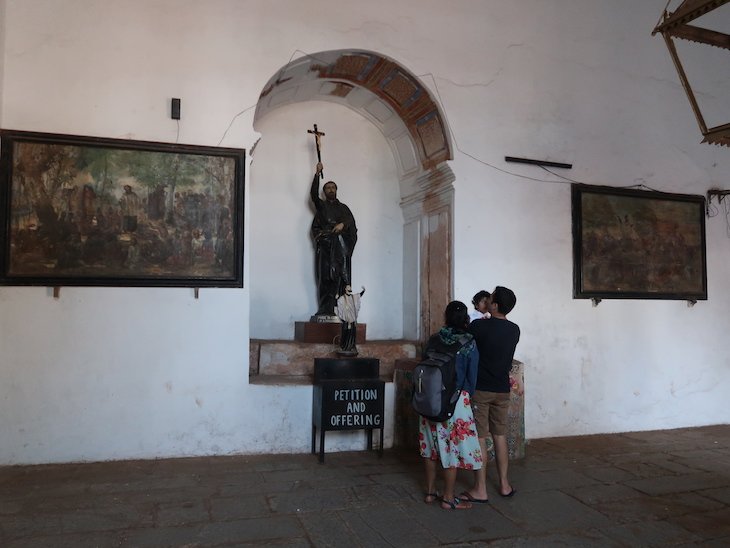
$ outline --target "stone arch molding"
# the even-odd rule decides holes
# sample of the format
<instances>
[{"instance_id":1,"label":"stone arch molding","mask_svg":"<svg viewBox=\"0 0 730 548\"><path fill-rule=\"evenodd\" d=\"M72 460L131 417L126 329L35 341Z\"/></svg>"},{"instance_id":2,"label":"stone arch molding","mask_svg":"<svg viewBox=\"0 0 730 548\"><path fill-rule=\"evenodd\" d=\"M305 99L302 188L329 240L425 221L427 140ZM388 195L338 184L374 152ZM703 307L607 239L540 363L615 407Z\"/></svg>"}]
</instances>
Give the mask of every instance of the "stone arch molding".
<instances>
[{"instance_id":1,"label":"stone arch molding","mask_svg":"<svg viewBox=\"0 0 730 548\"><path fill-rule=\"evenodd\" d=\"M443 307L453 292L452 269L452 249L453 173L446 162L453 158L449 127L440 107L430 92L416 76L395 60L372 51L348 49L326 51L304 56L285 65L272 76L261 91L253 121L254 129L268 113L284 105L315 100L334 102L350 108L372 122L384 136L393 154L397 168L404 223L404 338L421 340L441 323Z\"/></svg>"}]
</instances>

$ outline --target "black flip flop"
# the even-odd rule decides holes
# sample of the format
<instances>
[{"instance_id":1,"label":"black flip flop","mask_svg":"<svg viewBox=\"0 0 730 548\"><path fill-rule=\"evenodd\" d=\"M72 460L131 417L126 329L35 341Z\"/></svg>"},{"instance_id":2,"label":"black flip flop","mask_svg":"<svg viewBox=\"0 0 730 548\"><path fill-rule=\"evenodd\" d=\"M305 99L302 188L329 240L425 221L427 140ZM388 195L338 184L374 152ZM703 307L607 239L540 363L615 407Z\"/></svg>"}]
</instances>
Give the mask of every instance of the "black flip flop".
<instances>
[{"instance_id":1,"label":"black flip flop","mask_svg":"<svg viewBox=\"0 0 730 548\"><path fill-rule=\"evenodd\" d=\"M514 496L514 495L516 492L516 491L513 487L510 492L506 494L501 494L500 492L500 496L507 498Z\"/></svg>"},{"instance_id":2,"label":"black flip flop","mask_svg":"<svg viewBox=\"0 0 730 548\"><path fill-rule=\"evenodd\" d=\"M465 491L465 492L460 493L459 498L472 503L484 504L488 504L489 503L489 499L488 498L484 499L479 499L475 498Z\"/></svg>"},{"instance_id":3,"label":"black flip flop","mask_svg":"<svg viewBox=\"0 0 730 548\"><path fill-rule=\"evenodd\" d=\"M442 497L441 502L447 504L450 508L441 508L447 510L456 510L469 509L469 507L465 507L459 508L462 503L468 501L462 501L459 497L454 497L454 501L449 501L443 498Z\"/></svg>"}]
</instances>

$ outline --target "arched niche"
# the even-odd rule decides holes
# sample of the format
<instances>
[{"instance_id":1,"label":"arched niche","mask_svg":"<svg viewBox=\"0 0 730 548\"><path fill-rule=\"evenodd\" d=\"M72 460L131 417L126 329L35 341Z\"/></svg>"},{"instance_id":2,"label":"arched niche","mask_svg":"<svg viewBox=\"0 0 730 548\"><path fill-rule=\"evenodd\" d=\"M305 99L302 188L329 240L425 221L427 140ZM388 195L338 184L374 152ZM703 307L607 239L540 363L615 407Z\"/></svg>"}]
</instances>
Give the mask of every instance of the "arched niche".
<instances>
[{"instance_id":1,"label":"arched niche","mask_svg":"<svg viewBox=\"0 0 730 548\"><path fill-rule=\"evenodd\" d=\"M327 101L344 105L363 116L376 126L385 138L395 158L404 221L403 252L403 329L404 337L411 340L421 340L441 325L443 311L453 292L453 174L446 162L453 157L449 130L444 116L430 92L417 77L393 59L374 52L362 50L332 50L309 55L295 60L278 70L266 84L261 92L254 117L254 129L269 112L285 105L310 101Z\"/></svg>"}]
</instances>

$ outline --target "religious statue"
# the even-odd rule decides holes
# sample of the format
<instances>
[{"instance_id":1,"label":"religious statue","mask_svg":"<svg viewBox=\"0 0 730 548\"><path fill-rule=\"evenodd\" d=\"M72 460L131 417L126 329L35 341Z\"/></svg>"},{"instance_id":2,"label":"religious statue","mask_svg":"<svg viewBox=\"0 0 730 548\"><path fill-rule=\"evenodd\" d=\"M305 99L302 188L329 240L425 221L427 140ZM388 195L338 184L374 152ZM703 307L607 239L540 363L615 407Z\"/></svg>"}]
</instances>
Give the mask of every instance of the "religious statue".
<instances>
[{"instance_id":1,"label":"religious statue","mask_svg":"<svg viewBox=\"0 0 730 548\"><path fill-rule=\"evenodd\" d=\"M357 241L357 230L354 217L348 207L337 199L337 185L332 181L325 182L323 189L325 200L319 197L319 182L322 177L323 165L319 160L311 185L310 196L316 211L310 231L315 244L315 270L318 298L318 309L311 321L338 321L334 311L336 297L345 293L345 287L351 284L351 257ZM320 159L320 136L325 134L317 132L316 126L314 132L316 139L318 156Z\"/></svg>"},{"instance_id":2,"label":"religious statue","mask_svg":"<svg viewBox=\"0 0 730 548\"><path fill-rule=\"evenodd\" d=\"M356 346L356 332L357 318L360 306L360 300L365 292L364 286L360 293L353 294L350 285L347 285L343 294L337 296L336 306L335 308L337 315L341 321L341 335L340 346L341 350L337 352L340 355L353 356L357 356L358 352Z\"/></svg>"}]
</instances>

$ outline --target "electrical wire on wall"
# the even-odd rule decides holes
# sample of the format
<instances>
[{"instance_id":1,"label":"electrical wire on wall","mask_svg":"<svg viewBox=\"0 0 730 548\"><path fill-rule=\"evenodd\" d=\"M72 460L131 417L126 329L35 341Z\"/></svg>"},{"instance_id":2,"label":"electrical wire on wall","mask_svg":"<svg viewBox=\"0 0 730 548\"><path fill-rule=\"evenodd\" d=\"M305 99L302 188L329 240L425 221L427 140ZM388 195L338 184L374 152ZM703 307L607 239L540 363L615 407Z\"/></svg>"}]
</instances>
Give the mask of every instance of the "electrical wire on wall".
<instances>
[{"instance_id":1,"label":"electrical wire on wall","mask_svg":"<svg viewBox=\"0 0 730 548\"><path fill-rule=\"evenodd\" d=\"M235 115L234 115L218 143L217 146L220 146L223 141L237 118L245 113L250 110L256 107L257 103L250 106L245 108L239 112Z\"/></svg>"},{"instance_id":2,"label":"electrical wire on wall","mask_svg":"<svg viewBox=\"0 0 730 548\"><path fill-rule=\"evenodd\" d=\"M427 73L418 77L421 78L425 76L430 77L439 100L442 115L446 118L450 133L456 149L462 154L494 170L519 178L539 182L563 184L577 183L582 184L578 181L566 178L551 171L543 167L550 174L565 180L563 181L532 177L504 169L479 158L472 154L461 149L456 138L454 131L445 113L444 102L437 84L436 79L432 73ZM221 145L237 118L256 107L258 103L254 103L240 111L232 117L217 146ZM295 49L292 53L285 67L291 63L297 53L299 53L306 57L325 63L326 61L304 51L300 49ZM279 72L279 78L284 71L284 67Z\"/></svg>"},{"instance_id":3,"label":"electrical wire on wall","mask_svg":"<svg viewBox=\"0 0 730 548\"><path fill-rule=\"evenodd\" d=\"M455 149L464 155L492 169L521 179L554 184L595 184L577 180L566 177L555 172L542 165L537 166L548 173L562 180L547 179L532 177L511 171L497 166L479 158L461 149L456 138L453 127L445 113L445 105L438 86L435 76L431 73L420 74L418 78L430 77L439 100L443 115L446 119ZM639 189L660 192L643 184L633 184L635 185L618 186L614 188Z\"/></svg>"},{"instance_id":4,"label":"electrical wire on wall","mask_svg":"<svg viewBox=\"0 0 730 548\"><path fill-rule=\"evenodd\" d=\"M724 190L712 189L708 192L706 204L706 214L708 218L719 216L721 208L725 218L726 232L727 237L730 238L730 200L726 200L727 196L730 195L730 191ZM713 198L717 197L717 205L713 205Z\"/></svg>"},{"instance_id":5,"label":"electrical wire on wall","mask_svg":"<svg viewBox=\"0 0 730 548\"><path fill-rule=\"evenodd\" d=\"M460 146L456 137L455 131L446 114L445 104L435 77L431 72L419 75L418 78L428 77L432 83L441 109L441 113L445 118L455 149L465 156L491 169L519 179L554 184L594 184L566 177L553 171L542 165L538 165L543 170L558 179L549 179L529 176L500 167L464 150ZM231 120L218 143L219 147L224 140L237 118L256 107L258 103L254 103L234 115ZM287 63L279 72L279 79L286 68L292 61L297 53L309 58L325 63L326 61L304 51L296 48L292 53ZM663 192L640 183L631 185L620 186L608 185L616 188L631 189L639 189L656 192ZM730 238L730 204L725 203L726 216L728 220L728 234ZM248 154L253 152L252 146ZM713 217L708 212L708 216Z\"/></svg>"},{"instance_id":6,"label":"electrical wire on wall","mask_svg":"<svg viewBox=\"0 0 730 548\"><path fill-rule=\"evenodd\" d=\"M430 77L439 100L441 108L442 114L446 119L452 139L456 149L462 154L492 169L519 178L539 182L563 184L575 183L579 182L561 176L546 169L546 171L555 176L567 180L561 181L533 177L521 174L501 168L477 157L472 154L461 149L459 145L451 125L445 112L443 100L435 78L432 73L427 73L423 75L419 75L419 78L426 76ZM258 103L254 103L235 114L232 118L218 143L218 147L222 143L233 125L236 119L248 111L256 107ZM289 65L297 53L299 53L306 57L325 63L326 61L304 51L296 48L292 53L285 67ZM279 72L279 78L284 70L283 67Z\"/></svg>"},{"instance_id":7,"label":"electrical wire on wall","mask_svg":"<svg viewBox=\"0 0 730 548\"><path fill-rule=\"evenodd\" d=\"M238 117L249 111L257 106L258 102L245 108L233 116L217 145L220 146ZM291 62L296 54L300 53L307 57L317 59L316 57L301 50L295 49L292 53L288 61L284 67L288 66ZM260 140L260 137L254 144L250 149L249 156L253 151L253 149ZM284 69L282 68L279 72L279 77L280 77Z\"/></svg>"}]
</instances>

